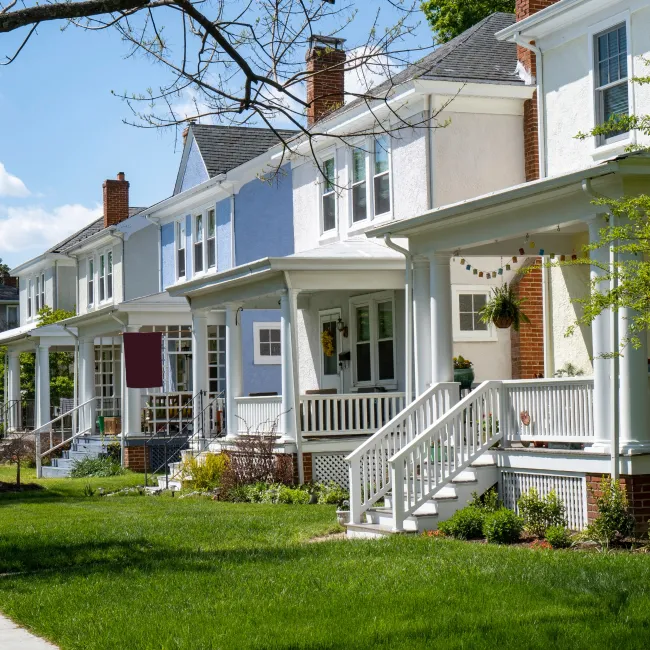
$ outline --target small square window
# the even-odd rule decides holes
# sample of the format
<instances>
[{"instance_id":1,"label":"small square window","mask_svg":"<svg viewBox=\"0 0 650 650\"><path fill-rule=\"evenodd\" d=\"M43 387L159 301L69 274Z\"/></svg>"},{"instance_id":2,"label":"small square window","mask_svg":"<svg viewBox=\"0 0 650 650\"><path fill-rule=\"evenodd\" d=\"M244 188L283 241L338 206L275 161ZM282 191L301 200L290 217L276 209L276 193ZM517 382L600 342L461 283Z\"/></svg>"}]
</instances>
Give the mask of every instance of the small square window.
<instances>
[{"instance_id":1,"label":"small square window","mask_svg":"<svg viewBox=\"0 0 650 650\"><path fill-rule=\"evenodd\" d=\"M454 292L454 339L458 341L487 340L497 340L493 326L482 322L479 313L488 300L488 293L485 289L476 287L455 287Z\"/></svg>"},{"instance_id":2,"label":"small square window","mask_svg":"<svg viewBox=\"0 0 650 650\"><path fill-rule=\"evenodd\" d=\"M260 323L258 322L253 324L254 332L254 364L259 365L276 365L281 363L282 351L280 323Z\"/></svg>"}]
</instances>

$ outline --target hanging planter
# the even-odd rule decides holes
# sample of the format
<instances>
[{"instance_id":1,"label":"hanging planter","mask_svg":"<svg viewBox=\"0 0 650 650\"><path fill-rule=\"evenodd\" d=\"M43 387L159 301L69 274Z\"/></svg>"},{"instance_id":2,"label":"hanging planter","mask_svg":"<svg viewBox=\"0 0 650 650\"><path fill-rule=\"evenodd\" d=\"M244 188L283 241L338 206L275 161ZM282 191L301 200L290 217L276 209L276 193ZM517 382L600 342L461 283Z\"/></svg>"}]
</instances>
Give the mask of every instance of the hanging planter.
<instances>
[{"instance_id":1,"label":"hanging planter","mask_svg":"<svg viewBox=\"0 0 650 650\"><path fill-rule=\"evenodd\" d=\"M530 323L530 320L522 310L520 305L526 300L518 298L511 284L504 284L500 287L493 288L491 297L479 313L481 322L486 323L493 323L497 328L504 329L511 327L518 332L522 323Z\"/></svg>"}]
</instances>

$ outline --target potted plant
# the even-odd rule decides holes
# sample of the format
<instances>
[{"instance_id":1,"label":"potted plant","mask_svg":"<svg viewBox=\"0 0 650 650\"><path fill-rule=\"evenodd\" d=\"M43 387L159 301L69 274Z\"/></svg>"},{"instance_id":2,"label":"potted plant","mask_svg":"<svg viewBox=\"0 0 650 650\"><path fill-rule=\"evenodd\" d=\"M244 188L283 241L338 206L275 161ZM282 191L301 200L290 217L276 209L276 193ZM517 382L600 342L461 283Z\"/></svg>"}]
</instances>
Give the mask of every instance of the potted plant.
<instances>
[{"instance_id":1,"label":"potted plant","mask_svg":"<svg viewBox=\"0 0 650 650\"><path fill-rule=\"evenodd\" d=\"M454 381L460 383L462 389L471 389L471 387L475 377L471 361L459 355L459 356L453 358L454 370Z\"/></svg>"},{"instance_id":2,"label":"potted plant","mask_svg":"<svg viewBox=\"0 0 650 650\"><path fill-rule=\"evenodd\" d=\"M526 300L518 298L512 285L504 283L502 286L493 288L491 297L480 311L479 315L482 323L493 323L496 327L504 329L508 328L512 326L515 331L519 331L521 323L530 323L530 320L522 310L520 305Z\"/></svg>"},{"instance_id":3,"label":"potted plant","mask_svg":"<svg viewBox=\"0 0 650 650\"><path fill-rule=\"evenodd\" d=\"M336 512L337 520L339 525L343 526L350 522L350 509L348 500L343 500L339 506Z\"/></svg>"}]
</instances>

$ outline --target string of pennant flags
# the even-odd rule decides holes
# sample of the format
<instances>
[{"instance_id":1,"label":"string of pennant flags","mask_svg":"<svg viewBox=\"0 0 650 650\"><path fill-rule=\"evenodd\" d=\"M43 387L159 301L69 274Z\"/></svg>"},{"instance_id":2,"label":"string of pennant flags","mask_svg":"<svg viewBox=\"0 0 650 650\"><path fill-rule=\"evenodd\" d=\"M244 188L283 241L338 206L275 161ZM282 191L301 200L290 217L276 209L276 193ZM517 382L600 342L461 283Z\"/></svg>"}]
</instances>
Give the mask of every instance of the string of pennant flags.
<instances>
[{"instance_id":1,"label":"string of pennant flags","mask_svg":"<svg viewBox=\"0 0 650 650\"><path fill-rule=\"evenodd\" d=\"M528 233L525 238L524 245L518 249L518 255L513 255L510 261L503 265L503 257L501 257L501 264L497 269L489 271L482 270L468 263L467 259L461 256L460 250L455 251L453 255L454 262L458 258L461 265L465 266L465 270L480 278L492 279L503 275L504 271L511 271L514 265L519 264L519 258L525 259L526 253L526 247L534 250L536 247L535 242L531 240ZM563 263L566 259L567 255L563 254L558 256L556 253L549 253L550 260L558 259ZM545 249L539 248L537 255L544 256L546 253ZM572 260L577 260L577 255L575 249L570 256Z\"/></svg>"}]
</instances>

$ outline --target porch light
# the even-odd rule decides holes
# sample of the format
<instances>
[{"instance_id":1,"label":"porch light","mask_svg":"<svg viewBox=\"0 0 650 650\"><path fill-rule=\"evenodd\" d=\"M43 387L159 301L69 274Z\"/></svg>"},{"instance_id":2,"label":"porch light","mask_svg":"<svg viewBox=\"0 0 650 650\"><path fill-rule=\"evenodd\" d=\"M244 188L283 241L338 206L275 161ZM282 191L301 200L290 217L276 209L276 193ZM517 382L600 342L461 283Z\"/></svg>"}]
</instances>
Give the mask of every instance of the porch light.
<instances>
[{"instance_id":1,"label":"porch light","mask_svg":"<svg viewBox=\"0 0 650 650\"><path fill-rule=\"evenodd\" d=\"M346 339L348 336L348 328L347 326L341 318L337 319L337 329Z\"/></svg>"}]
</instances>

